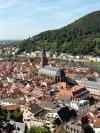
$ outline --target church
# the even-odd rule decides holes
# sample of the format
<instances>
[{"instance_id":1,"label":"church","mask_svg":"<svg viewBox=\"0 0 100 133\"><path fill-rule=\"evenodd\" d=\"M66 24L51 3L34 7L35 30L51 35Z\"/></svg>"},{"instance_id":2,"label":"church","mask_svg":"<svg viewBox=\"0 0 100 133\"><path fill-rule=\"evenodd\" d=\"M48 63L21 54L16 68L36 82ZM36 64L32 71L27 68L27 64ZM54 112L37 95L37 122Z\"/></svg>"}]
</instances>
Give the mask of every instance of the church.
<instances>
[{"instance_id":1,"label":"church","mask_svg":"<svg viewBox=\"0 0 100 133\"><path fill-rule=\"evenodd\" d=\"M55 67L51 66L48 65L48 59L46 57L46 53L44 49L42 52L42 55L41 59L40 68L38 74L39 77L43 77L45 79L50 79L57 83L57 82L61 82L65 81L65 77L66 79L65 75L64 70L59 67Z\"/></svg>"}]
</instances>

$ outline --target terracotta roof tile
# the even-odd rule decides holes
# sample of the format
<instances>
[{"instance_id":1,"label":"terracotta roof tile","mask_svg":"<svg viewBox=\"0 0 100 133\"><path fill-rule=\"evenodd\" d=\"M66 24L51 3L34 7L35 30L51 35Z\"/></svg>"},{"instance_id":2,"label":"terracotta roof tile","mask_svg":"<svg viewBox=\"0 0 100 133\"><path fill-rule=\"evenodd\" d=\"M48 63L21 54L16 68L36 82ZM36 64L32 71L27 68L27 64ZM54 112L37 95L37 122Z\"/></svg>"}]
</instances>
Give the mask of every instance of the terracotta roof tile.
<instances>
[{"instance_id":1,"label":"terracotta roof tile","mask_svg":"<svg viewBox=\"0 0 100 133\"><path fill-rule=\"evenodd\" d=\"M100 128L100 118L95 120L94 121L94 127Z\"/></svg>"},{"instance_id":2,"label":"terracotta roof tile","mask_svg":"<svg viewBox=\"0 0 100 133\"><path fill-rule=\"evenodd\" d=\"M74 91L80 90L84 87L77 85L76 85L71 89L74 93Z\"/></svg>"},{"instance_id":3,"label":"terracotta roof tile","mask_svg":"<svg viewBox=\"0 0 100 133\"><path fill-rule=\"evenodd\" d=\"M20 108L20 106L16 104L17 105L11 105L1 106L1 108L9 111L16 110L18 108Z\"/></svg>"},{"instance_id":4,"label":"terracotta roof tile","mask_svg":"<svg viewBox=\"0 0 100 133\"><path fill-rule=\"evenodd\" d=\"M69 90L62 90L58 93L61 95L71 95L72 97L72 92Z\"/></svg>"}]
</instances>

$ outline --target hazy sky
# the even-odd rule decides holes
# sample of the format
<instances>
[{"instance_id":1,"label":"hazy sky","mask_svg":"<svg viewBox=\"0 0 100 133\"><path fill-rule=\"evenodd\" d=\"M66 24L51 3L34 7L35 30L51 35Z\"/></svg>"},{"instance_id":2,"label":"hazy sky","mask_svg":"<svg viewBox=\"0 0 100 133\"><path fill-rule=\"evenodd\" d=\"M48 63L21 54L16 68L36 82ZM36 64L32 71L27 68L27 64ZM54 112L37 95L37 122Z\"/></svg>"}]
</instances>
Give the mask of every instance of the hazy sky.
<instances>
[{"instance_id":1,"label":"hazy sky","mask_svg":"<svg viewBox=\"0 0 100 133\"><path fill-rule=\"evenodd\" d=\"M80 17L86 15L86 14L100 9L100 0L0 0L0 39L20 39L27 38L41 32L46 30L59 28L64 26L74 21Z\"/></svg>"}]
</instances>

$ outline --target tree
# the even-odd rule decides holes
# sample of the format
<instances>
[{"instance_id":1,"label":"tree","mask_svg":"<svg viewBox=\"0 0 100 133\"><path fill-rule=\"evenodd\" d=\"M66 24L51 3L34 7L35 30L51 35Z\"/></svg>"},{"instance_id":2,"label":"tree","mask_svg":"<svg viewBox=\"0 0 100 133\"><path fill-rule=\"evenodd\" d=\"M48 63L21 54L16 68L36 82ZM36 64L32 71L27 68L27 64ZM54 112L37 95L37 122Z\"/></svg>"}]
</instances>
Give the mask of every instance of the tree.
<instances>
[{"instance_id":1,"label":"tree","mask_svg":"<svg viewBox=\"0 0 100 133\"><path fill-rule=\"evenodd\" d=\"M64 129L63 129L59 132L62 133L69 133Z\"/></svg>"},{"instance_id":2,"label":"tree","mask_svg":"<svg viewBox=\"0 0 100 133\"><path fill-rule=\"evenodd\" d=\"M11 125L7 119L7 115L8 115L7 111L3 109L2 110L0 106L0 133L3 131L7 132L8 133L13 133L11 132L15 129L13 125Z\"/></svg>"},{"instance_id":3,"label":"tree","mask_svg":"<svg viewBox=\"0 0 100 133\"><path fill-rule=\"evenodd\" d=\"M19 108L17 109L15 111L11 112L10 113L11 120L12 119L16 121L21 122L23 120L23 116L22 113Z\"/></svg>"},{"instance_id":4,"label":"tree","mask_svg":"<svg viewBox=\"0 0 100 133\"><path fill-rule=\"evenodd\" d=\"M96 55L94 56L100 55L100 25L99 27L100 22L99 17L100 19L100 11L96 11L98 12L94 12L83 17L71 24L60 29L56 30L49 31L43 32L31 38L25 40L20 43L22 45L19 45L19 53L27 52L31 52L37 50L41 50L42 44L46 44L46 50L52 51L53 53L56 51L65 52L73 54L73 55L82 54L84 55L89 54Z\"/></svg>"},{"instance_id":5,"label":"tree","mask_svg":"<svg viewBox=\"0 0 100 133\"><path fill-rule=\"evenodd\" d=\"M84 132L87 133L95 133L95 132L91 126L89 125L84 125L83 128Z\"/></svg>"},{"instance_id":6,"label":"tree","mask_svg":"<svg viewBox=\"0 0 100 133\"><path fill-rule=\"evenodd\" d=\"M45 129L45 133L51 133L50 128L46 125L44 125L43 128Z\"/></svg>"},{"instance_id":7,"label":"tree","mask_svg":"<svg viewBox=\"0 0 100 133\"><path fill-rule=\"evenodd\" d=\"M39 127L41 126L32 126L29 131L28 133L51 133L49 127L48 128L45 124L44 126Z\"/></svg>"}]
</instances>

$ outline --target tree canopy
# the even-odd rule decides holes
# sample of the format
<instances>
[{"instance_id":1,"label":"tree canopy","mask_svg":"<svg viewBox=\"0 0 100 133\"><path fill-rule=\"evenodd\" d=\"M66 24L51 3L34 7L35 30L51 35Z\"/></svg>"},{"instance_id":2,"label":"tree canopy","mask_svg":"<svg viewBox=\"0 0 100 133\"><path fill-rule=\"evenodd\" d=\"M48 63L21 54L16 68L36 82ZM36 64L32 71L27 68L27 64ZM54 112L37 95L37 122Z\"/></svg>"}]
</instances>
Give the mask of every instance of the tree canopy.
<instances>
[{"instance_id":1,"label":"tree canopy","mask_svg":"<svg viewBox=\"0 0 100 133\"><path fill-rule=\"evenodd\" d=\"M79 54L84 54L82 55L90 54L96 56L100 55L100 18L100 11L96 11L83 17L71 24L60 29L56 30L54 30L43 32L39 34L21 42L19 51L17 52L19 53L26 52L30 52L36 50L41 50L42 45L45 44L45 46L46 50L53 51L51 52L58 51L63 52L70 53L74 55Z\"/></svg>"},{"instance_id":2,"label":"tree canopy","mask_svg":"<svg viewBox=\"0 0 100 133\"><path fill-rule=\"evenodd\" d=\"M33 126L30 128L28 133L51 133L49 127L48 128L45 124L44 126Z\"/></svg>"},{"instance_id":3,"label":"tree canopy","mask_svg":"<svg viewBox=\"0 0 100 133\"><path fill-rule=\"evenodd\" d=\"M83 128L85 133L95 133L95 132L91 126L89 125L84 125Z\"/></svg>"}]
</instances>

